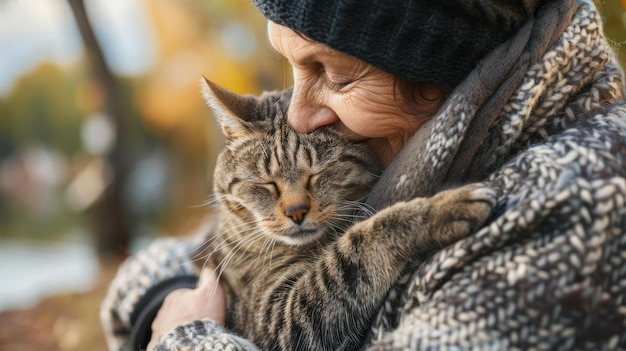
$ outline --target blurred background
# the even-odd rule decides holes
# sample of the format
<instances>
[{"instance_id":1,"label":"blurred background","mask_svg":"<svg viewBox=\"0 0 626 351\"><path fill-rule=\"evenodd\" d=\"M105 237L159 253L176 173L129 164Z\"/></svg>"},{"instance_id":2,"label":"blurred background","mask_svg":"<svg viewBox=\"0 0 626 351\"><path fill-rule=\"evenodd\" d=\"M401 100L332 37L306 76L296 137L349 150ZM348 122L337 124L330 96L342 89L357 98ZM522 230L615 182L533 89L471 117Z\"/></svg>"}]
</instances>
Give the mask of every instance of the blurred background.
<instances>
[{"instance_id":1,"label":"blurred background","mask_svg":"<svg viewBox=\"0 0 626 351\"><path fill-rule=\"evenodd\" d=\"M290 67L270 49L266 39L265 21L249 0L0 0L0 325L0 350L106 350L98 322L98 308L107 284L121 260L157 236L188 234L210 210L206 205L211 193L211 167L224 142L199 92L199 82L202 75L236 92L257 94L266 89L281 89L291 84ZM626 1L612 0L598 2L605 17L605 30L624 63L626 56L621 44L626 41Z\"/></svg>"},{"instance_id":2,"label":"blurred background","mask_svg":"<svg viewBox=\"0 0 626 351\"><path fill-rule=\"evenodd\" d=\"M267 45L265 21L249 0L0 0L0 325L0 350L105 350L96 313L106 285L121 260L157 236L188 234L210 210L206 205L211 193L211 166L224 141L200 95L199 83L202 75L234 91L256 93L289 85L290 69Z\"/></svg>"}]
</instances>

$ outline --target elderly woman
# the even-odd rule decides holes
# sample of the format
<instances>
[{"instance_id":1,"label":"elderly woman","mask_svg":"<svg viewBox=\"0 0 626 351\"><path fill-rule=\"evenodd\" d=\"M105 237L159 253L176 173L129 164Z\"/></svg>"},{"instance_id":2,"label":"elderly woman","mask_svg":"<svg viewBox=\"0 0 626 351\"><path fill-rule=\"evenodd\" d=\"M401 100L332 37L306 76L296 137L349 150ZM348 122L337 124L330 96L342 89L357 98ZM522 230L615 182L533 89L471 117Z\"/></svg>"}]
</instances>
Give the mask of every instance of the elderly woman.
<instances>
[{"instance_id":1,"label":"elderly woman","mask_svg":"<svg viewBox=\"0 0 626 351\"><path fill-rule=\"evenodd\" d=\"M385 172L367 200L376 209L419 196L430 196L439 189L476 181L486 182L500 193L496 214L486 228L435 254L431 260L399 281L390 292L362 347L376 349L478 348L483 349L614 349L626 347L626 118L622 70L603 34L600 16L591 2L570 0L473 1L367 0L255 0L255 4L268 20L269 43L292 63L295 87L288 115L293 128L302 133L330 124L354 141L366 142L385 164ZM254 349L253 345L220 326L225 314L222 292L208 292L216 279L207 275L198 288L186 255L190 244L171 240L157 242L126 262L120 269L103 304L102 317L111 350L124 345L146 345L152 328L151 346L158 350L227 348Z\"/></svg>"}]
</instances>

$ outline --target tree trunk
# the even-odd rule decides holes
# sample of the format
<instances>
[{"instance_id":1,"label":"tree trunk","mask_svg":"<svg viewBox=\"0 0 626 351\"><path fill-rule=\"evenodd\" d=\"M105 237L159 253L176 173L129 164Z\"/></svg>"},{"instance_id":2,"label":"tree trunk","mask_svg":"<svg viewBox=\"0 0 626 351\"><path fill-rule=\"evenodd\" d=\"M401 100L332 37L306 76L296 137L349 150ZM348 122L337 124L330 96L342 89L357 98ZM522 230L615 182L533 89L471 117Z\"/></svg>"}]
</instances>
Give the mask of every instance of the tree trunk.
<instances>
[{"instance_id":1,"label":"tree trunk","mask_svg":"<svg viewBox=\"0 0 626 351\"><path fill-rule=\"evenodd\" d=\"M102 255L124 256L129 245L131 234L129 219L123 199L122 190L128 176L128 163L125 154L128 150L126 145L128 142L120 92L119 84L106 63L102 50L98 42L88 18L83 0L68 0L84 43L88 61L91 66L94 77L103 89L105 98L104 112L111 120L114 126L115 134L114 144L110 152L106 155L106 159L113 173L113 180L101 197L88 211L98 253Z\"/></svg>"}]
</instances>

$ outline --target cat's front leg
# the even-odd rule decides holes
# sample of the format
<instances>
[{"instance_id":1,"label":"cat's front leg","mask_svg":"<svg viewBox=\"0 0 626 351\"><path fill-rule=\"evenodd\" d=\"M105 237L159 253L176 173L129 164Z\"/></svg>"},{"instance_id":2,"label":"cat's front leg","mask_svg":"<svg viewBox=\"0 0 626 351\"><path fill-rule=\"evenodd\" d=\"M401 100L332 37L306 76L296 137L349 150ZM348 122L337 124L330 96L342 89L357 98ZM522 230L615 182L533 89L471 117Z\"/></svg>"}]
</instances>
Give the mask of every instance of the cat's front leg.
<instances>
[{"instance_id":1,"label":"cat's front leg","mask_svg":"<svg viewBox=\"0 0 626 351\"><path fill-rule=\"evenodd\" d=\"M458 188L441 192L433 196L429 201L428 220L426 224L428 231L418 242L425 246L434 246L438 249L449 245L475 232L484 225L496 203L496 192L481 183L468 185ZM409 208L421 209L420 198L407 203ZM418 246L418 251L423 250Z\"/></svg>"},{"instance_id":2,"label":"cat's front leg","mask_svg":"<svg viewBox=\"0 0 626 351\"><path fill-rule=\"evenodd\" d=\"M463 238L480 228L488 218L495 203L495 192L480 184L466 186L442 192L430 198L419 198L393 205L365 221L355 224L325 254L315 267L304 273L284 300L286 306L284 319L290 321L280 332L281 349L297 349L304 344L309 349L324 350L357 349L386 294L408 262L421 263L434 252Z\"/></svg>"},{"instance_id":3,"label":"cat's front leg","mask_svg":"<svg viewBox=\"0 0 626 351\"><path fill-rule=\"evenodd\" d=\"M337 243L337 256L341 268L352 273L344 274L344 282L360 295L371 295L371 299L377 299L388 290L408 262L416 264L422 262L435 252L461 239L474 232L484 224L496 202L496 195L493 190L481 184L473 184L441 192L430 198L417 198L407 202L398 203L378 213L366 221L357 224L347 231Z\"/></svg>"}]
</instances>

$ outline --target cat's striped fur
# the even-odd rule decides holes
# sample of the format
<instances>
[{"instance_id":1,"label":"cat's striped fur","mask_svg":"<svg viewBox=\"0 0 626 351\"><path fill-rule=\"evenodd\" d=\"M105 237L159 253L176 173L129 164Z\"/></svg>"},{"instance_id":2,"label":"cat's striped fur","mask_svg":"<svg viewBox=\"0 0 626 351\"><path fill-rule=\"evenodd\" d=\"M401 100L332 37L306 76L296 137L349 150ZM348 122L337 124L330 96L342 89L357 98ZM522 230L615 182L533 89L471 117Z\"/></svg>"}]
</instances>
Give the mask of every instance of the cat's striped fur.
<instances>
[{"instance_id":1,"label":"cat's striped fur","mask_svg":"<svg viewBox=\"0 0 626 351\"><path fill-rule=\"evenodd\" d=\"M395 205L348 229L357 200L367 194L379 171L376 159L365 146L349 142L330 128L322 128L307 134L298 134L287 124L285 115L290 92L266 93L260 98L235 95L207 81L204 87L207 100L221 124L226 138L226 145L216 164L214 191L219 201L220 225L217 234L208 239L203 253L208 259L206 263L219 272L227 294L227 327L256 343L262 350L328 350L357 349L388 290L408 263L417 264L442 247L461 239L487 218L494 203L493 194L482 186L469 186L441 193L431 199L419 199Z\"/></svg>"}]
</instances>

